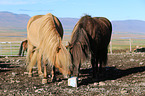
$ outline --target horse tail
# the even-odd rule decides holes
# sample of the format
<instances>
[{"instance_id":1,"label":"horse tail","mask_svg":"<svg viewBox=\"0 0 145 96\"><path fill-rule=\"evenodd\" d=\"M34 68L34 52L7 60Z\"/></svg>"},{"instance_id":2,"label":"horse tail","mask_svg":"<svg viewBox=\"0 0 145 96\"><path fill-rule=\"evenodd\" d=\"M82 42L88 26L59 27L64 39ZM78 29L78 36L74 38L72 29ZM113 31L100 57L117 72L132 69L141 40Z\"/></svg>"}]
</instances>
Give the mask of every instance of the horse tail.
<instances>
[{"instance_id":1,"label":"horse tail","mask_svg":"<svg viewBox=\"0 0 145 96\"><path fill-rule=\"evenodd\" d=\"M20 46L19 52L18 56L19 55L20 57L23 49L23 41Z\"/></svg>"},{"instance_id":2,"label":"horse tail","mask_svg":"<svg viewBox=\"0 0 145 96\"><path fill-rule=\"evenodd\" d=\"M36 64L37 56L38 54L39 56L38 52L39 54L38 50L35 50L35 52L33 54L29 64L27 67L27 70L32 69L35 64Z\"/></svg>"}]
</instances>

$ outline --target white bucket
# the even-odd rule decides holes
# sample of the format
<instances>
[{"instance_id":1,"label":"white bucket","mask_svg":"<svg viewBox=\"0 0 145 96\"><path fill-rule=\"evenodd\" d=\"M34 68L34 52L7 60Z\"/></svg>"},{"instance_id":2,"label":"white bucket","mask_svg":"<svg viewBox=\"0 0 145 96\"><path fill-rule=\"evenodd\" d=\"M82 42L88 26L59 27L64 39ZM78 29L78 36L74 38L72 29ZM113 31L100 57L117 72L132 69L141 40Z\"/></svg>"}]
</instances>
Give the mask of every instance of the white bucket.
<instances>
[{"instance_id":1,"label":"white bucket","mask_svg":"<svg viewBox=\"0 0 145 96\"><path fill-rule=\"evenodd\" d=\"M77 85L78 81L77 77L72 77L68 79L68 86L77 87L78 83Z\"/></svg>"}]
</instances>

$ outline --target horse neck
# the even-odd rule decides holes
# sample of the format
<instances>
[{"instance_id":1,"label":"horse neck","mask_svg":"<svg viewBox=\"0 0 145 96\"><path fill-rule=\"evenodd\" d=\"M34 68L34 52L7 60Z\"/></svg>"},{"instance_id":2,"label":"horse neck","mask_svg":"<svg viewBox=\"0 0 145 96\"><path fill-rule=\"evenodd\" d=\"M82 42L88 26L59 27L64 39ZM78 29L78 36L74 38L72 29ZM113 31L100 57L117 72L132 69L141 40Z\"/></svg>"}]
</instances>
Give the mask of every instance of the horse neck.
<instances>
[{"instance_id":1,"label":"horse neck","mask_svg":"<svg viewBox=\"0 0 145 96\"><path fill-rule=\"evenodd\" d=\"M74 44L71 50L71 52L73 63L76 63L82 59L80 58L82 55L82 49L80 44Z\"/></svg>"},{"instance_id":2,"label":"horse neck","mask_svg":"<svg viewBox=\"0 0 145 96\"><path fill-rule=\"evenodd\" d=\"M63 70L62 69L63 72L62 73L66 75L67 73L68 75L69 69L71 66L71 58L70 54L67 50L63 44L61 44L61 46L59 47L61 47L59 51L56 55L56 65L59 69L62 68Z\"/></svg>"}]
</instances>

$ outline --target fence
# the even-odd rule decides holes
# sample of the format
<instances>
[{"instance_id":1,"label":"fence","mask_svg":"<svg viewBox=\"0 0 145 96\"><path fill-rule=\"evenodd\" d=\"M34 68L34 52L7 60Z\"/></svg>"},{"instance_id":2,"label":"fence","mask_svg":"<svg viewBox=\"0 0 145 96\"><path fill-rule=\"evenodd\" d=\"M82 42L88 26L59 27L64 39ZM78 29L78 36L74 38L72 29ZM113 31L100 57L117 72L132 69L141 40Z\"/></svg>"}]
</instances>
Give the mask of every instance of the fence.
<instances>
[{"instance_id":1,"label":"fence","mask_svg":"<svg viewBox=\"0 0 145 96\"><path fill-rule=\"evenodd\" d=\"M21 43L21 41L16 41L14 42L0 42L0 56L18 56L19 51ZM67 41L63 41L63 44L66 45L68 44ZM25 54L26 56L26 51Z\"/></svg>"},{"instance_id":2,"label":"fence","mask_svg":"<svg viewBox=\"0 0 145 96\"><path fill-rule=\"evenodd\" d=\"M137 48L145 47L145 39L143 39L137 38L133 39L129 38L131 39L112 39L110 43L109 50L110 53L116 52L114 53L119 52L117 53L124 52L135 52L133 51Z\"/></svg>"},{"instance_id":3,"label":"fence","mask_svg":"<svg viewBox=\"0 0 145 96\"><path fill-rule=\"evenodd\" d=\"M112 39L109 46L109 53L113 53L117 51L118 52L122 52L119 50L123 50L125 52L133 52L136 47L136 46L145 47L145 40L143 39ZM0 42L0 56L18 56L20 46L21 42L22 41L18 41L16 42ZM64 45L67 45L67 41L63 41Z\"/></svg>"},{"instance_id":4,"label":"fence","mask_svg":"<svg viewBox=\"0 0 145 96\"><path fill-rule=\"evenodd\" d=\"M0 56L18 56L18 54L21 42L19 41L15 42L0 42Z\"/></svg>"}]
</instances>

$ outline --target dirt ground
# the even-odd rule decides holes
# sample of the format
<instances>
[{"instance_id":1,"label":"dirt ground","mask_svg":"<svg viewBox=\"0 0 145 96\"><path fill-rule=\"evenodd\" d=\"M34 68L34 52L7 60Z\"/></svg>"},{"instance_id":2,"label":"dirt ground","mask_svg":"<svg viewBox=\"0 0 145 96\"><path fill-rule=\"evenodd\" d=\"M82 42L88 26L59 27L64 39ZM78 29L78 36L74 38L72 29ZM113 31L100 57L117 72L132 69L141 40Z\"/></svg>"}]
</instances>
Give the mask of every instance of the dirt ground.
<instances>
[{"instance_id":1,"label":"dirt ground","mask_svg":"<svg viewBox=\"0 0 145 96\"><path fill-rule=\"evenodd\" d=\"M61 74L57 74L57 81L53 83L49 82L50 80L50 75L48 76L48 83L46 84L42 84L41 81L42 80L38 75L37 71L37 67L34 67L33 72L33 77L28 77L28 73L26 69L25 61L25 57L0 57L0 96L46 96L50 95L55 96L59 95L60 96L67 96L69 95L78 96L82 95L91 96L97 95L95 96L122 96L120 95L129 96L145 96L145 53L137 53L121 54L117 53L119 54L109 54L108 57L108 64L105 68L104 66L103 72L100 76L100 81L95 83L92 79L91 72L92 72L90 63L86 63L81 66L80 76L78 80L78 85L80 85L76 88L71 87L67 86L67 80L63 79Z\"/></svg>"}]
</instances>

